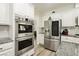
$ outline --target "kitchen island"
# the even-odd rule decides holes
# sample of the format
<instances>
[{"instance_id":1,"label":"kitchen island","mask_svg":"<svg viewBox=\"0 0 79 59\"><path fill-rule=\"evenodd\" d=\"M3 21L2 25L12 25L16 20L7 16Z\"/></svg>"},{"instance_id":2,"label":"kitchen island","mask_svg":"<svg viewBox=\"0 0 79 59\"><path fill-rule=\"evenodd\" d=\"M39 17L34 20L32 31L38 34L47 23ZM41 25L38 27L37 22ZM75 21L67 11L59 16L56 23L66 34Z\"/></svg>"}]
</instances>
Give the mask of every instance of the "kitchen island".
<instances>
[{"instance_id":1,"label":"kitchen island","mask_svg":"<svg viewBox=\"0 0 79 59\"><path fill-rule=\"evenodd\" d=\"M11 38L5 37L7 38L0 38L0 56L14 56L14 48L12 47L14 47L13 43L14 45L13 40L9 39Z\"/></svg>"},{"instance_id":2,"label":"kitchen island","mask_svg":"<svg viewBox=\"0 0 79 59\"><path fill-rule=\"evenodd\" d=\"M61 36L61 43L56 53L57 56L79 56L79 37L78 36L74 36L70 35L72 36L68 35L70 36Z\"/></svg>"}]
</instances>

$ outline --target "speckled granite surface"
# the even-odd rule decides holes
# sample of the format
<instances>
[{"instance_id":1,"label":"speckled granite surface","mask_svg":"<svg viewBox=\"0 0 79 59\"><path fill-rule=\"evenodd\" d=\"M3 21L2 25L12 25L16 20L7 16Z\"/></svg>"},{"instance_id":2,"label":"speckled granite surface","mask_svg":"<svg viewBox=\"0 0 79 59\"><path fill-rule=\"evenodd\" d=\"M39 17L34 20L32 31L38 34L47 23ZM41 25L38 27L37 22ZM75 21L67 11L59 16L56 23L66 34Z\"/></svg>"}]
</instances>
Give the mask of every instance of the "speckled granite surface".
<instances>
[{"instance_id":1,"label":"speckled granite surface","mask_svg":"<svg viewBox=\"0 0 79 59\"><path fill-rule=\"evenodd\" d=\"M61 42L61 44L58 49L56 53L56 56L79 56L79 44L76 44L68 42Z\"/></svg>"},{"instance_id":2,"label":"speckled granite surface","mask_svg":"<svg viewBox=\"0 0 79 59\"><path fill-rule=\"evenodd\" d=\"M63 36L72 37L79 38L79 36L75 35L61 35Z\"/></svg>"}]
</instances>

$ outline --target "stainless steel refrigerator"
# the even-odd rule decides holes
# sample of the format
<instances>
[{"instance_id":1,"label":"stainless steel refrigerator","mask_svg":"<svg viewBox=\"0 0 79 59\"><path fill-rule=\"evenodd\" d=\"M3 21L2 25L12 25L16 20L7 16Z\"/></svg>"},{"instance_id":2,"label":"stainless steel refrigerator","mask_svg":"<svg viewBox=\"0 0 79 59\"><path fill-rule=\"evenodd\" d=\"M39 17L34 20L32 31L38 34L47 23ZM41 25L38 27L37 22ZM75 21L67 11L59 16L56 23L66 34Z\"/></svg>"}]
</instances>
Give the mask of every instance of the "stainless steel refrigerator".
<instances>
[{"instance_id":1,"label":"stainless steel refrigerator","mask_svg":"<svg viewBox=\"0 0 79 59\"><path fill-rule=\"evenodd\" d=\"M57 20L53 21L52 20L48 20L44 22L45 33L44 34L44 47L48 49L53 51L57 51L58 48L61 42L61 28L62 24L61 20Z\"/></svg>"}]
</instances>

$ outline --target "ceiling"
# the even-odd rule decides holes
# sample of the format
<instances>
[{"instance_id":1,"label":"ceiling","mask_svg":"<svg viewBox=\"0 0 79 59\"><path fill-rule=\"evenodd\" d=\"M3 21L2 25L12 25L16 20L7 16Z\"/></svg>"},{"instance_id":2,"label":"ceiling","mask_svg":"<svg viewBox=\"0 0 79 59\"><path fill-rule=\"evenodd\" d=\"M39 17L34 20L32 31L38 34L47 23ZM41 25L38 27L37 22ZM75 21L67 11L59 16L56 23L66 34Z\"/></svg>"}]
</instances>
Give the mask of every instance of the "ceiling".
<instances>
[{"instance_id":1,"label":"ceiling","mask_svg":"<svg viewBox=\"0 0 79 59\"><path fill-rule=\"evenodd\" d=\"M63 7L67 7L65 6L69 7L67 6L73 7L74 5L74 3L33 3L33 4L35 7L35 13L38 14L43 14L48 11L51 10L57 9Z\"/></svg>"}]
</instances>

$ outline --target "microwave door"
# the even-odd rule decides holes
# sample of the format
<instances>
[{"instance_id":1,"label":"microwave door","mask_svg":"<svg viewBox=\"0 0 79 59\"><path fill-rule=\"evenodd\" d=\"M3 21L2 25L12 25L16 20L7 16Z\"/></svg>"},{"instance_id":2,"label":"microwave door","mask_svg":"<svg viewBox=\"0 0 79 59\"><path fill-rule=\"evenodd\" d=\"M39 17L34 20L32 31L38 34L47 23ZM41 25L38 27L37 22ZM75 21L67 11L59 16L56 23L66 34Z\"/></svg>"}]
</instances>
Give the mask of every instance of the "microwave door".
<instances>
[{"instance_id":1,"label":"microwave door","mask_svg":"<svg viewBox=\"0 0 79 59\"><path fill-rule=\"evenodd\" d=\"M31 25L19 24L19 31L18 29L19 33L31 33L33 29L32 30L32 25Z\"/></svg>"}]
</instances>

